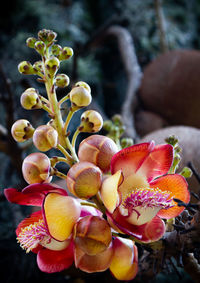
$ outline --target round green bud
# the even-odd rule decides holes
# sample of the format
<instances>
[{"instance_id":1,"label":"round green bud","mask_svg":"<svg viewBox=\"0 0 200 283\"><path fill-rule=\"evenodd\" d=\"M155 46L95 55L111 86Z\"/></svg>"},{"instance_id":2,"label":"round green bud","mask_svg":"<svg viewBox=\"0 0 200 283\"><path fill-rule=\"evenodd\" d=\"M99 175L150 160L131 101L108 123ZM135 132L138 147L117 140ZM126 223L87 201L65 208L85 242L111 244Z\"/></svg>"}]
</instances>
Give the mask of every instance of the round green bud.
<instances>
[{"instance_id":1,"label":"round green bud","mask_svg":"<svg viewBox=\"0 0 200 283\"><path fill-rule=\"evenodd\" d=\"M43 68L43 66L42 61L37 61L33 64L33 68L36 73L39 72L44 73Z\"/></svg>"},{"instance_id":2,"label":"round green bud","mask_svg":"<svg viewBox=\"0 0 200 283\"><path fill-rule=\"evenodd\" d=\"M90 93L91 93L91 89L89 85L86 83L82 81L80 81L78 82L74 85L78 87L79 86L83 87Z\"/></svg>"},{"instance_id":3,"label":"round green bud","mask_svg":"<svg viewBox=\"0 0 200 283\"><path fill-rule=\"evenodd\" d=\"M94 133L100 131L103 125L103 121L102 117L97 111L91 110L86 110L81 116L81 123L79 127L79 131L83 132Z\"/></svg>"},{"instance_id":4,"label":"round green bud","mask_svg":"<svg viewBox=\"0 0 200 283\"><path fill-rule=\"evenodd\" d=\"M121 126L122 124L122 119L121 115L117 114L116 114L112 117L112 121L113 121L115 125Z\"/></svg>"},{"instance_id":5,"label":"round green bud","mask_svg":"<svg viewBox=\"0 0 200 283\"><path fill-rule=\"evenodd\" d=\"M30 48L35 48L35 44L37 40L37 39L33 37L29 37L26 41L26 45Z\"/></svg>"},{"instance_id":6,"label":"round green bud","mask_svg":"<svg viewBox=\"0 0 200 283\"><path fill-rule=\"evenodd\" d=\"M111 130L113 126L113 125L112 121L108 120L106 122L105 120L103 126L104 130L106 130L107 132L111 131Z\"/></svg>"},{"instance_id":7,"label":"round green bud","mask_svg":"<svg viewBox=\"0 0 200 283\"><path fill-rule=\"evenodd\" d=\"M43 29L39 31L38 34L38 38L47 44L50 43L52 43L55 39L57 36L57 34L51 30Z\"/></svg>"},{"instance_id":8,"label":"round green bud","mask_svg":"<svg viewBox=\"0 0 200 283\"><path fill-rule=\"evenodd\" d=\"M54 56L58 56L62 51L62 47L60 45L56 44L54 44L51 48L51 52Z\"/></svg>"},{"instance_id":9,"label":"round green bud","mask_svg":"<svg viewBox=\"0 0 200 283\"><path fill-rule=\"evenodd\" d=\"M55 79L56 86L62 88L66 87L68 86L70 81L69 77L65 74L58 74Z\"/></svg>"},{"instance_id":10,"label":"round green bud","mask_svg":"<svg viewBox=\"0 0 200 283\"><path fill-rule=\"evenodd\" d=\"M121 143L122 148L124 148L129 147L133 145L133 139L129 138L122 138L120 143Z\"/></svg>"},{"instance_id":11,"label":"round green bud","mask_svg":"<svg viewBox=\"0 0 200 283\"><path fill-rule=\"evenodd\" d=\"M91 103L92 99L92 97L89 91L84 88L85 87L79 86L81 87L74 87L70 92L70 100L74 106L81 107L79 108L87 106Z\"/></svg>"},{"instance_id":12,"label":"round green bud","mask_svg":"<svg viewBox=\"0 0 200 283\"><path fill-rule=\"evenodd\" d=\"M41 125L43 126L39 126L35 131L33 135L33 142L37 149L41 151L47 151L57 146L58 142L58 134L56 130L52 127L48 125Z\"/></svg>"},{"instance_id":13,"label":"round green bud","mask_svg":"<svg viewBox=\"0 0 200 283\"><path fill-rule=\"evenodd\" d=\"M31 63L27 61L22 61L18 66L18 71L23 74L30 75L35 74L35 72Z\"/></svg>"},{"instance_id":14,"label":"round green bud","mask_svg":"<svg viewBox=\"0 0 200 283\"><path fill-rule=\"evenodd\" d=\"M58 56L58 57L60 61L69 59L70 58L73 56L73 49L69 47L64 47L61 52Z\"/></svg>"},{"instance_id":15,"label":"round green bud","mask_svg":"<svg viewBox=\"0 0 200 283\"><path fill-rule=\"evenodd\" d=\"M51 163L49 158L43 153L36 152L38 153L33 153L27 156L24 160L22 166L22 170L23 176L26 182L29 184L39 183L50 182L52 178L50 175Z\"/></svg>"},{"instance_id":16,"label":"round green bud","mask_svg":"<svg viewBox=\"0 0 200 283\"><path fill-rule=\"evenodd\" d=\"M22 119L18 120L12 125L11 131L12 137L13 137L15 141L20 142L24 142L32 137L34 132L34 129L28 120Z\"/></svg>"},{"instance_id":17,"label":"round green bud","mask_svg":"<svg viewBox=\"0 0 200 283\"><path fill-rule=\"evenodd\" d=\"M51 78L54 76L58 69L60 65L60 63L58 59L59 58L53 57L51 57L45 61L45 65L47 72L48 77Z\"/></svg>"},{"instance_id":18,"label":"round green bud","mask_svg":"<svg viewBox=\"0 0 200 283\"><path fill-rule=\"evenodd\" d=\"M45 43L42 41L36 41L35 44L35 49L39 54L43 56L46 48Z\"/></svg>"},{"instance_id":19,"label":"round green bud","mask_svg":"<svg viewBox=\"0 0 200 283\"><path fill-rule=\"evenodd\" d=\"M24 92L22 93L20 101L23 108L28 109L26 110L37 109L41 109L42 107L42 103L39 98L38 93L34 88L29 88Z\"/></svg>"}]
</instances>

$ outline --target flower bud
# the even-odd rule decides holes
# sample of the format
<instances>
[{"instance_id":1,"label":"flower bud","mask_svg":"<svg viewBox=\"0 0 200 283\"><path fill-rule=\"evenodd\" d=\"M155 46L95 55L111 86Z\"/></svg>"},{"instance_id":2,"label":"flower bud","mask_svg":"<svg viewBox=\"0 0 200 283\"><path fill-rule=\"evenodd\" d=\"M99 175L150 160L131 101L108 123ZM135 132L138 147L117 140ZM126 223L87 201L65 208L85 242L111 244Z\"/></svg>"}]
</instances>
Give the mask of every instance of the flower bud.
<instances>
[{"instance_id":1,"label":"flower bud","mask_svg":"<svg viewBox=\"0 0 200 283\"><path fill-rule=\"evenodd\" d=\"M79 130L82 132L94 133L100 131L103 125L103 120L101 116L97 111L91 110L86 110L81 116L81 123L79 127Z\"/></svg>"},{"instance_id":2,"label":"flower bud","mask_svg":"<svg viewBox=\"0 0 200 283\"><path fill-rule=\"evenodd\" d=\"M37 40L37 39L33 37L29 37L26 41L26 45L30 48L35 48L35 43Z\"/></svg>"},{"instance_id":3,"label":"flower bud","mask_svg":"<svg viewBox=\"0 0 200 283\"><path fill-rule=\"evenodd\" d=\"M51 78L54 76L58 69L60 65L60 64L59 60L55 57L51 57L51 58L46 60L45 63L45 65L47 72L48 77Z\"/></svg>"},{"instance_id":4,"label":"flower bud","mask_svg":"<svg viewBox=\"0 0 200 283\"><path fill-rule=\"evenodd\" d=\"M124 148L129 147L133 145L133 139L131 138L122 138L121 140L121 144L122 148Z\"/></svg>"},{"instance_id":5,"label":"flower bud","mask_svg":"<svg viewBox=\"0 0 200 283\"><path fill-rule=\"evenodd\" d=\"M40 125L35 131L33 135L33 142L37 149L41 151L47 151L57 146L58 140L58 134L56 130L52 127L48 125Z\"/></svg>"},{"instance_id":6,"label":"flower bud","mask_svg":"<svg viewBox=\"0 0 200 283\"><path fill-rule=\"evenodd\" d=\"M34 129L28 120L22 119L18 120L17 120L13 125L11 129L11 133L13 138L18 142L23 142L31 138L34 132Z\"/></svg>"},{"instance_id":7,"label":"flower bud","mask_svg":"<svg viewBox=\"0 0 200 283\"><path fill-rule=\"evenodd\" d=\"M22 93L20 101L23 108L28 109L26 110L36 109L40 109L42 108L42 104L39 98L38 93L34 88L29 88L24 92Z\"/></svg>"},{"instance_id":8,"label":"flower bud","mask_svg":"<svg viewBox=\"0 0 200 283\"><path fill-rule=\"evenodd\" d=\"M87 161L92 163L99 167L104 173L109 171L110 169L110 163L113 155L118 152L118 148L116 144L115 144L113 140L105 136L99 135L92 135L81 142L79 146L78 155L80 161Z\"/></svg>"},{"instance_id":9,"label":"flower bud","mask_svg":"<svg viewBox=\"0 0 200 283\"><path fill-rule=\"evenodd\" d=\"M27 61L22 61L18 66L18 70L20 73L28 75L35 74L35 72L31 63Z\"/></svg>"},{"instance_id":10,"label":"flower bud","mask_svg":"<svg viewBox=\"0 0 200 283\"><path fill-rule=\"evenodd\" d=\"M50 182L52 177L50 175L50 171L51 165L50 160L45 154L36 152L38 153L33 153L27 156L24 160L22 166L22 170L23 176L25 180L28 184L41 183L46 182Z\"/></svg>"},{"instance_id":11,"label":"flower bud","mask_svg":"<svg viewBox=\"0 0 200 283\"><path fill-rule=\"evenodd\" d=\"M43 41L36 41L35 44L35 50L42 56L44 56L44 54L46 47Z\"/></svg>"},{"instance_id":12,"label":"flower bud","mask_svg":"<svg viewBox=\"0 0 200 283\"><path fill-rule=\"evenodd\" d=\"M37 61L33 64L33 68L37 74L37 72L42 72L43 73L44 72L43 69L42 61Z\"/></svg>"},{"instance_id":13,"label":"flower bud","mask_svg":"<svg viewBox=\"0 0 200 283\"><path fill-rule=\"evenodd\" d=\"M47 44L50 43L52 43L55 39L57 36L57 34L51 30L43 29L39 31L38 34L38 38Z\"/></svg>"},{"instance_id":14,"label":"flower bud","mask_svg":"<svg viewBox=\"0 0 200 283\"><path fill-rule=\"evenodd\" d=\"M92 98L90 92L83 87L74 87L70 92L70 100L75 106L79 107L83 107L88 106L91 102Z\"/></svg>"},{"instance_id":15,"label":"flower bud","mask_svg":"<svg viewBox=\"0 0 200 283\"><path fill-rule=\"evenodd\" d=\"M78 197L83 199L87 199L97 194L98 190L100 189L102 178L102 174L100 169L96 166L91 163L87 162L79 162L72 166L68 172L66 182L67 180L67 187L70 192L74 195Z\"/></svg>"},{"instance_id":16,"label":"flower bud","mask_svg":"<svg viewBox=\"0 0 200 283\"><path fill-rule=\"evenodd\" d=\"M69 77L65 74L58 74L55 79L56 86L62 88L66 87L68 86L70 81Z\"/></svg>"},{"instance_id":17,"label":"flower bud","mask_svg":"<svg viewBox=\"0 0 200 283\"><path fill-rule=\"evenodd\" d=\"M91 93L91 89L89 85L86 83L82 81L78 82L74 85L78 87L80 86L83 87L90 93Z\"/></svg>"},{"instance_id":18,"label":"flower bud","mask_svg":"<svg viewBox=\"0 0 200 283\"><path fill-rule=\"evenodd\" d=\"M73 56L73 49L69 47L64 47L58 56L58 58L60 61L69 59L70 58Z\"/></svg>"},{"instance_id":19,"label":"flower bud","mask_svg":"<svg viewBox=\"0 0 200 283\"><path fill-rule=\"evenodd\" d=\"M60 45L56 44L54 44L51 48L51 52L54 56L58 56L62 51L62 47Z\"/></svg>"},{"instance_id":20,"label":"flower bud","mask_svg":"<svg viewBox=\"0 0 200 283\"><path fill-rule=\"evenodd\" d=\"M107 221L100 217L89 215L91 216L86 216L79 220L79 221L76 226L75 233L75 244L84 252L89 255L95 255L104 251L108 248L111 242L112 238L111 229Z\"/></svg>"}]
</instances>

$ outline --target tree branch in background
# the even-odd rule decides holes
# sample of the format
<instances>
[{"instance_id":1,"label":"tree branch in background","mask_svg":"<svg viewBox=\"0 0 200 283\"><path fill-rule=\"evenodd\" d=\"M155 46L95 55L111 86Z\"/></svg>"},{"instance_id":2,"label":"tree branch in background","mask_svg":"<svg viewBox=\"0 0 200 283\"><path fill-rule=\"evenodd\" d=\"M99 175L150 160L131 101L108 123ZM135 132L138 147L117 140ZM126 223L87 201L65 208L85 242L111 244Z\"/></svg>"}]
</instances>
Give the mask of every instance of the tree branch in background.
<instances>
[{"instance_id":1,"label":"tree branch in background","mask_svg":"<svg viewBox=\"0 0 200 283\"><path fill-rule=\"evenodd\" d=\"M132 37L128 30L118 25L114 25L109 28L106 33L107 35L116 37L118 44L119 51L121 55L122 60L127 77L128 82L127 85L126 95L124 101L121 112L122 112L122 116L124 124L126 128L125 132L130 138L136 139L137 135L135 128L134 117L134 111L137 105L136 92L141 82L142 72L138 62L136 54Z\"/></svg>"},{"instance_id":2,"label":"tree branch in background","mask_svg":"<svg viewBox=\"0 0 200 283\"><path fill-rule=\"evenodd\" d=\"M155 0L155 10L156 14L157 22L158 31L160 40L160 49L162 53L167 52L169 48L168 49L168 45L166 35L166 27L165 20L162 7L162 0Z\"/></svg>"}]
</instances>

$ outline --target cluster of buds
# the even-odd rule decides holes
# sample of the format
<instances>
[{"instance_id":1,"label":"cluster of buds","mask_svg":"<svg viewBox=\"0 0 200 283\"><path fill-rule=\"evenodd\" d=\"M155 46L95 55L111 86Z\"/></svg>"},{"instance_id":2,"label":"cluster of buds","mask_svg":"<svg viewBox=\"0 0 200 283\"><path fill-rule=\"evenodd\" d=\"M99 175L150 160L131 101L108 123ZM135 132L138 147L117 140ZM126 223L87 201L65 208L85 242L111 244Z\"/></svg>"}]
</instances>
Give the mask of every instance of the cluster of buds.
<instances>
[{"instance_id":1,"label":"cluster of buds","mask_svg":"<svg viewBox=\"0 0 200 283\"><path fill-rule=\"evenodd\" d=\"M65 96L58 102L56 91L57 87L65 88L71 82L66 74L57 74L60 66L60 62L69 59L73 54L72 48L67 47L63 48L55 43L56 33L49 30L40 30L37 38L28 38L27 46L36 50L43 59L32 64L26 61L21 62L18 67L19 71L23 74L39 76L39 81L45 84L47 97L43 97L36 89L30 88L24 91L21 97L21 104L26 110L43 109L48 113L50 119L48 123L34 128L29 121L22 119L15 122L11 130L13 138L18 142L23 142L31 138L37 150L43 152L35 152L27 156L23 161L22 172L25 180L29 185L20 192L13 188L5 190L5 195L9 201L25 205L36 205L42 209L33 213L29 218L22 221L19 225L16 232L18 241L23 249L37 253L37 262L40 269L45 272L57 272L67 268L74 262L76 267L86 272L99 272L109 269L118 280L131 280L136 276L138 268L138 257L135 242L147 243L159 240L165 232L165 224L163 220L175 217L183 211L184 207L179 206L173 200L178 197L184 204L190 200L186 182L183 176L170 171L173 166L173 154L176 158L177 152L171 144L159 145L155 146L154 142L133 145L132 139L120 138L124 132L124 127L120 116L116 115L109 121L104 122L104 129L108 131L108 136L94 134L100 131L103 126L103 119L97 111L87 110L82 113L79 125L72 136L68 128L73 115L79 110L90 105L92 99L90 86L86 83L81 81L77 82ZM63 178L67 185L67 190L52 184L53 176ZM77 135L82 132L92 134L81 142L76 150ZM71 104L66 118L62 116L61 105L65 102ZM63 162L67 165L66 172L60 172L56 167L57 162ZM51 149L58 150L62 155L50 157L45 153Z\"/></svg>"}]
</instances>

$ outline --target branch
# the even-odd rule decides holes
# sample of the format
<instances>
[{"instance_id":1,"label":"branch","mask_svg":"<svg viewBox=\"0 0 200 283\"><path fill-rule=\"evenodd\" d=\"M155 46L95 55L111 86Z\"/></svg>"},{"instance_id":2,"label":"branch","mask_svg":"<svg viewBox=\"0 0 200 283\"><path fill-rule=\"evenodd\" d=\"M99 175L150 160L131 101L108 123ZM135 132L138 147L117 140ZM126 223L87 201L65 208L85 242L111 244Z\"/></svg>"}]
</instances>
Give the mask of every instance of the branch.
<instances>
[{"instance_id":1,"label":"branch","mask_svg":"<svg viewBox=\"0 0 200 283\"><path fill-rule=\"evenodd\" d=\"M137 59L134 47L134 43L131 35L128 30L120 26L115 25L110 27L107 31L107 35L114 35L117 39L119 49L124 67L127 77L128 81L125 99L122 108L122 115L123 121L126 127L126 134L131 138L135 139L137 135L135 129L134 116L134 112L136 105L136 97L135 95L140 83L142 75L142 72Z\"/></svg>"}]
</instances>

